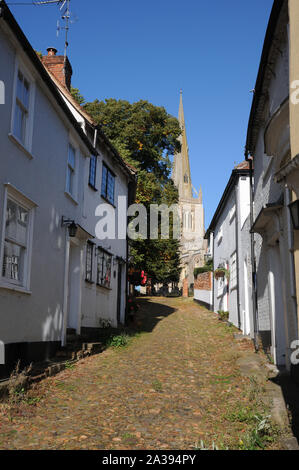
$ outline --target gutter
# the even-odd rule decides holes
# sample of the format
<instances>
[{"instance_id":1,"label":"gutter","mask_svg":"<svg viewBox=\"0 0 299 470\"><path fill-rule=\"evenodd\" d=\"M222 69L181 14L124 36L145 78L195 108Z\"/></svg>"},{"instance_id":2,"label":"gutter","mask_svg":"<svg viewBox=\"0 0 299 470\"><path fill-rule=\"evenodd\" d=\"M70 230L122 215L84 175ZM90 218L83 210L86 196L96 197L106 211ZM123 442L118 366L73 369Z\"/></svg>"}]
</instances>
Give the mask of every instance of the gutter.
<instances>
[{"instance_id":1,"label":"gutter","mask_svg":"<svg viewBox=\"0 0 299 470\"><path fill-rule=\"evenodd\" d=\"M254 233L250 229L251 253L251 260L252 282L252 303L254 334L254 344L256 352L259 350L258 337L258 307L257 296L256 273L255 248L254 237ZM249 161L250 167L250 227L253 227L254 214L253 201L254 197L253 176L253 158L245 158Z\"/></svg>"},{"instance_id":2,"label":"gutter","mask_svg":"<svg viewBox=\"0 0 299 470\"><path fill-rule=\"evenodd\" d=\"M207 239L210 233L214 231L218 220L218 217L225 204L237 177L244 176L248 176L250 173L250 169L234 169L228 182L221 199L218 205L212 220L209 227L206 232L204 238Z\"/></svg>"},{"instance_id":3,"label":"gutter","mask_svg":"<svg viewBox=\"0 0 299 470\"><path fill-rule=\"evenodd\" d=\"M235 220L235 227L236 249L236 261L237 267L236 265L237 271L237 303L238 323L238 327L240 331L241 329L241 323L240 302L240 278L239 247L239 213L238 200L237 193L238 189L238 185L236 185L235 188L235 205L236 209Z\"/></svg>"},{"instance_id":4,"label":"gutter","mask_svg":"<svg viewBox=\"0 0 299 470\"><path fill-rule=\"evenodd\" d=\"M249 153L254 153L253 136L253 132L256 118L256 114L258 109L259 103L263 95L263 85L268 64L268 61L273 41L273 38L278 21L282 8L286 2L286 0L274 0L274 1L267 28L258 72L250 114L248 126L248 130L247 134L245 156L251 154Z\"/></svg>"},{"instance_id":5,"label":"gutter","mask_svg":"<svg viewBox=\"0 0 299 470\"><path fill-rule=\"evenodd\" d=\"M211 232L213 237L213 246L212 250L213 254L213 267L212 280L213 278L212 285L213 294L212 301L212 310L214 313L215 303L214 299L215 289L215 283L214 272L215 268L214 261L214 243L215 241L214 232Z\"/></svg>"}]
</instances>

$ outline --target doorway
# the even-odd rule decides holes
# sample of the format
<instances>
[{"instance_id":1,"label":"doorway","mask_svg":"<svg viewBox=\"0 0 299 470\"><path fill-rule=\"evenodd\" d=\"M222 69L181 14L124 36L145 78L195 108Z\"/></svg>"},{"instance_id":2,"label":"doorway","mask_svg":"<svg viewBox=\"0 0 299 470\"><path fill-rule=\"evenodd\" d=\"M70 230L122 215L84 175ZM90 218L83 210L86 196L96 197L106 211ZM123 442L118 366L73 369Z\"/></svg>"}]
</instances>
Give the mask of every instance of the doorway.
<instances>
[{"instance_id":1,"label":"doorway","mask_svg":"<svg viewBox=\"0 0 299 470\"><path fill-rule=\"evenodd\" d=\"M74 240L70 240L69 257L68 284L67 316L67 328L75 330L79 335L80 331L80 322L81 300L81 252L79 244Z\"/></svg>"},{"instance_id":2,"label":"doorway","mask_svg":"<svg viewBox=\"0 0 299 470\"><path fill-rule=\"evenodd\" d=\"M121 307L122 301L121 303L122 297L122 274L123 266L121 262L119 262L118 265L118 271L117 290L117 325L118 323L118 326L121 321Z\"/></svg>"}]
</instances>

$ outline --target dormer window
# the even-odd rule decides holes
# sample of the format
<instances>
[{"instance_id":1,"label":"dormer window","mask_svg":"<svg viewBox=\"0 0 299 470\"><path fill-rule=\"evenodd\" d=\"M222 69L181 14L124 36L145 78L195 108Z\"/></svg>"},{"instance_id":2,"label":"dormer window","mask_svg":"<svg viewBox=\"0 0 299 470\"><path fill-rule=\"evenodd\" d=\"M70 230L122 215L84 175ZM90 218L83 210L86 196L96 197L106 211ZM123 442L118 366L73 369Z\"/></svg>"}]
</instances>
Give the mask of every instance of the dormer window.
<instances>
[{"instance_id":1,"label":"dormer window","mask_svg":"<svg viewBox=\"0 0 299 470\"><path fill-rule=\"evenodd\" d=\"M185 174L184 179L184 183L188 184L189 182L189 178L187 174Z\"/></svg>"}]
</instances>

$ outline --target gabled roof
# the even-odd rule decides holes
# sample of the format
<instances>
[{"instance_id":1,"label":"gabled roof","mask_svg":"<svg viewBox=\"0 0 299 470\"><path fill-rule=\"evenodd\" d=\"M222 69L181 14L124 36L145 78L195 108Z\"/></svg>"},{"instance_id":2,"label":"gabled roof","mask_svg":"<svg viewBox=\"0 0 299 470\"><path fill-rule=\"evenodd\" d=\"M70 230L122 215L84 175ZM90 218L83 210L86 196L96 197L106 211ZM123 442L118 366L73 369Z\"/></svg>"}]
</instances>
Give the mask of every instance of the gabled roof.
<instances>
[{"instance_id":1,"label":"gabled roof","mask_svg":"<svg viewBox=\"0 0 299 470\"><path fill-rule=\"evenodd\" d=\"M248 161L243 161L235 167L233 171L219 203L209 227L206 231L204 239L208 239L209 235L214 232L218 221L224 207L237 181L240 176L250 176L250 165Z\"/></svg>"},{"instance_id":2,"label":"gabled roof","mask_svg":"<svg viewBox=\"0 0 299 470\"><path fill-rule=\"evenodd\" d=\"M57 104L62 110L90 152L96 154L97 153L90 141L83 131L62 97L56 87L49 75L42 64L39 58L15 19L4 0L0 0L0 21L3 21L7 24L18 40L20 46L29 59L36 71L40 76L43 82L48 88Z\"/></svg>"},{"instance_id":3,"label":"gabled roof","mask_svg":"<svg viewBox=\"0 0 299 470\"><path fill-rule=\"evenodd\" d=\"M96 129L101 138L105 143L113 154L117 161L130 176L135 176L137 172L135 168L124 161L108 138L106 137L101 128L93 119L91 115L76 101L68 89L51 73L47 67L43 64L46 71L49 75L52 81L53 81L57 88L78 112L90 125Z\"/></svg>"},{"instance_id":4,"label":"gabled roof","mask_svg":"<svg viewBox=\"0 0 299 470\"><path fill-rule=\"evenodd\" d=\"M283 7L286 7L286 16L287 14L287 10L288 0L274 0L265 38L258 72L249 119L246 143L245 154L246 159L251 155L253 156L255 149L259 126L262 119L263 111L263 102L266 97L264 89L265 87L267 89L266 81L269 81L273 72L268 68L271 55L279 54L279 50L274 43L274 39L280 17Z\"/></svg>"},{"instance_id":5,"label":"gabled roof","mask_svg":"<svg viewBox=\"0 0 299 470\"><path fill-rule=\"evenodd\" d=\"M5 21L18 40L20 45L44 83L48 88L58 105L62 110L90 152L95 155L99 154L77 121L61 95L61 92L89 124L97 129L102 139L109 148L117 160L131 178L135 179L137 170L123 160L118 153L112 144L93 120L89 114L76 102L69 91L58 82L53 75L47 70L34 50L17 22L6 4L5 0L0 0L0 20Z\"/></svg>"},{"instance_id":6,"label":"gabled roof","mask_svg":"<svg viewBox=\"0 0 299 470\"><path fill-rule=\"evenodd\" d=\"M247 162L246 160L242 162L236 166L235 165L235 170L244 170L242 169L248 170L250 169L250 165L248 160Z\"/></svg>"}]
</instances>

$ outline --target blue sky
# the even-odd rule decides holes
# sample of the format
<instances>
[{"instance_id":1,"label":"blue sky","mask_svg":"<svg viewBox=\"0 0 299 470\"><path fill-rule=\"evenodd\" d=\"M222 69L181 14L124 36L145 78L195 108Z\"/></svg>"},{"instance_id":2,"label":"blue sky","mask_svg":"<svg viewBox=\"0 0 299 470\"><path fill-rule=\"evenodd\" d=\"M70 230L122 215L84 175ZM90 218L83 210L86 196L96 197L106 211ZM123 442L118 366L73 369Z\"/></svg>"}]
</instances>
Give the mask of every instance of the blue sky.
<instances>
[{"instance_id":1,"label":"blue sky","mask_svg":"<svg viewBox=\"0 0 299 470\"><path fill-rule=\"evenodd\" d=\"M143 98L166 108L169 113L178 116L179 91L182 87L193 185L198 188L202 185L205 210L206 228L211 220L235 163L243 160L248 120L252 98L250 91L254 88L264 38L273 0L217 0L213 2L204 0L152 0L148 2L140 0L71 0L72 13L79 18L71 26L68 55L73 67L73 86L78 88L88 101L108 98L125 99L132 102ZM59 17L58 6L10 6L11 10L34 48L45 53L48 46L54 46L63 54L64 34L56 38L56 24Z\"/></svg>"}]
</instances>

